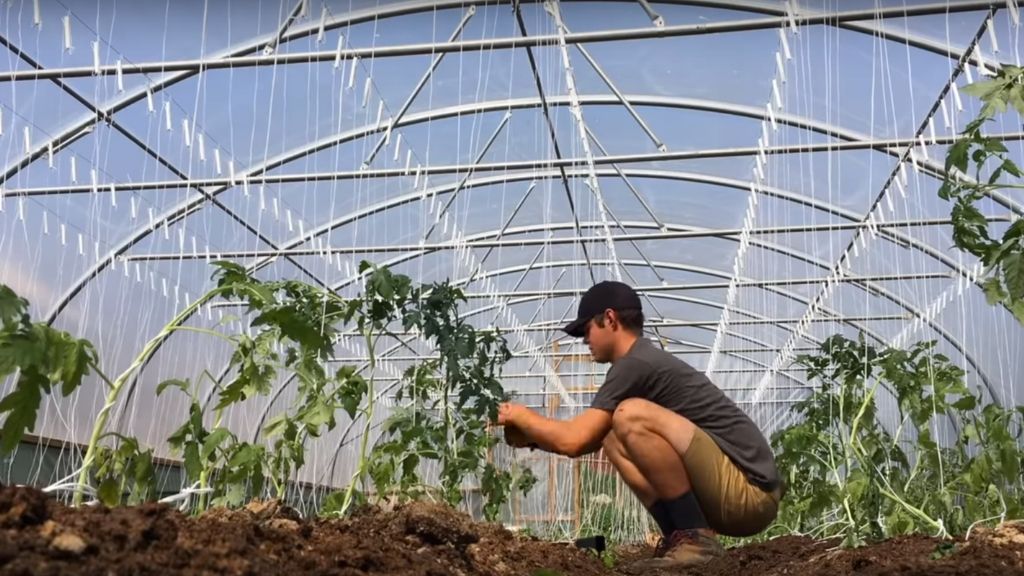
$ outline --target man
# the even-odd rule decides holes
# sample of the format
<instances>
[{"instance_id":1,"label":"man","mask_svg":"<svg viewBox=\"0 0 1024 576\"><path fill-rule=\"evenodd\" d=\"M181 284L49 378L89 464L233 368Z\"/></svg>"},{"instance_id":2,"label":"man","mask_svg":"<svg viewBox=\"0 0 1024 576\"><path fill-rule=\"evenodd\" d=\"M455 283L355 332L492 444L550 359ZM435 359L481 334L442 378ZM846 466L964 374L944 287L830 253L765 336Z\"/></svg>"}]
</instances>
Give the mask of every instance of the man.
<instances>
[{"instance_id":1,"label":"man","mask_svg":"<svg viewBox=\"0 0 1024 576\"><path fill-rule=\"evenodd\" d=\"M501 405L497 424L505 426L506 441L515 448L529 446L576 458L603 448L605 455L655 519L664 536L653 559L645 561L645 567L668 568L702 563L724 552L714 533L735 536L753 535L765 529L776 518L781 481L768 443L751 419L701 373L642 337L643 317L641 301L633 289L619 282L600 282L587 291L579 305L577 318L563 329L569 335L583 338L596 362L612 364L590 407L570 421L551 420L521 405L509 403Z\"/></svg>"}]
</instances>

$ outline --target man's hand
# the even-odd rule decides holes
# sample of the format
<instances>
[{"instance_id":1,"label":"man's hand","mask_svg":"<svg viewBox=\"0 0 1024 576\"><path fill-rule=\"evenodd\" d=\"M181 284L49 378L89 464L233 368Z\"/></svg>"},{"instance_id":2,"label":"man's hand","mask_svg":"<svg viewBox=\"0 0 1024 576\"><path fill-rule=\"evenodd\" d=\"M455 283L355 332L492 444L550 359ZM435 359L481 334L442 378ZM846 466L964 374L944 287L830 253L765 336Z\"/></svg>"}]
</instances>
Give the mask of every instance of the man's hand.
<instances>
[{"instance_id":1,"label":"man's hand","mask_svg":"<svg viewBox=\"0 0 1024 576\"><path fill-rule=\"evenodd\" d=\"M504 434L506 443L514 448L523 448L525 447L536 448L537 444L531 440L523 430L516 425L520 416L529 409L522 405L513 403L504 403L499 406L498 419L497 424L504 427Z\"/></svg>"},{"instance_id":2,"label":"man's hand","mask_svg":"<svg viewBox=\"0 0 1024 576\"><path fill-rule=\"evenodd\" d=\"M497 424L501 426L516 426L522 413L529 410L529 409L520 404L510 403L502 403L499 407Z\"/></svg>"}]
</instances>

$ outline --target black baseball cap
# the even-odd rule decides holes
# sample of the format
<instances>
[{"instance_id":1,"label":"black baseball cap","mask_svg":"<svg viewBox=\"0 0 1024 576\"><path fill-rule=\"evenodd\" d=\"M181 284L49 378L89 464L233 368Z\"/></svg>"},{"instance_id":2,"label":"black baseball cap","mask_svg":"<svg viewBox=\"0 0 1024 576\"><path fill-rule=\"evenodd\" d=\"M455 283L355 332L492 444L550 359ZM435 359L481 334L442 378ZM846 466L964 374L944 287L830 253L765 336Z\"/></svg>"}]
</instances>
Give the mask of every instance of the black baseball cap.
<instances>
[{"instance_id":1,"label":"black baseball cap","mask_svg":"<svg viewBox=\"0 0 1024 576\"><path fill-rule=\"evenodd\" d=\"M578 338L584 336L585 327L588 321L601 314L609 308L617 311L628 310L642 310L641 300L633 288L624 283L613 281L603 281L591 287L581 298L576 319L571 322L562 329L569 335Z\"/></svg>"}]
</instances>

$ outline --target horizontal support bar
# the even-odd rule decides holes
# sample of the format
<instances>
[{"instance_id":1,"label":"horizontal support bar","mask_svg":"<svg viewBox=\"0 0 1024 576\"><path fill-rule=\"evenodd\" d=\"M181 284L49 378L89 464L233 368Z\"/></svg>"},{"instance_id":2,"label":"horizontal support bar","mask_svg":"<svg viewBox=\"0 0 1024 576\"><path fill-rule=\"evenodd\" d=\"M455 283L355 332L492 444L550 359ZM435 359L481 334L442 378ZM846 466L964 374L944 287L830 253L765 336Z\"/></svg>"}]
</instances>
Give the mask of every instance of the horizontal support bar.
<instances>
[{"instance_id":1,"label":"horizontal support bar","mask_svg":"<svg viewBox=\"0 0 1024 576\"><path fill-rule=\"evenodd\" d=\"M817 388L817 386L809 384L807 385L791 385L771 386L769 390L804 390ZM566 391L570 394L589 394L597 392L601 386L597 385L590 388L568 388ZM542 390L536 391L519 391L520 394L534 396L553 396L562 394L558 391ZM752 391L758 388L755 386L717 386L720 390L730 392L737 391ZM513 375L504 375L500 377L501 380L510 379L515 379L521 377L537 378L537 374L515 374ZM559 377L571 377L592 374L596 376L604 376L604 373L586 373L578 372L576 373L559 373ZM713 373L728 373L734 370L728 369L717 370ZM747 371L754 372L758 370L744 369L735 369L740 372Z\"/></svg>"},{"instance_id":2,"label":"horizontal support bar","mask_svg":"<svg viewBox=\"0 0 1024 576\"><path fill-rule=\"evenodd\" d=\"M341 50L294 52L218 58L174 60L136 63L122 62L122 74L159 74L182 71L203 71L217 69L334 62L336 58L349 59L382 58L417 55L434 55L442 53L554 46L561 40L558 34L412 44ZM801 14L720 22L570 33L563 36L566 44L578 44L703 35L773 29L787 26L792 20L797 26L830 25L854 21L983 10L999 4L992 1L974 0L960 3L949 2L825 13ZM0 82L77 78L118 74L118 65L103 65L98 67L70 67L0 72Z\"/></svg>"},{"instance_id":3,"label":"horizontal support bar","mask_svg":"<svg viewBox=\"0 0 1024 576\"><path fill-rule=\"evenodd\" d=\"M503 375L497 379L501 380L546 379L545 374L533 374L520 373ZM711 374L748 373L764 373L764 368L729 368L725 369L717 369ZM573 377L603 377L607 373L599 372L570 372L556 374L560 377L568 378ZM800 390L813 388L813 386L784 385L786 386L771 386L767 390ZM567 388L564 393L573 394L585 394L597 392L599 386L591 389L575 388ZM524 395L562 395L563 391L519 391ZM746 386L742 387L718 387L724 391L750 391L755 390L757 386ZM383 376L374 378L376 382L394 382L400 379L389 376ZM783 373L791 373L807 371L802 367L793 367L779 371Z\"/></svg>"},{"instance_id":4,"label":"horizontal support bar","mask_svg":"<svg viewBox=\"0 0 1024 576\"><path fill-rule=\"evenodd\" d=\"M582 352L561 351L557 352L512 353L513 358L533 358L538 356L545 358L584 358L590 360L590 355ZM403 361L416 362L429 359L437 359L436 355L401 355L389 356L385 359L389 362L396 362ZM780 348L760 347L758 348L738 348L721 350L720 353L727 354L774 352ZM338 363L355 363L364 362L368 358L355 356L355 357L332 357L327 362ZM675 355L688 354L709 354L711 350L675 349L665 349L670 353ZM820 349L816 347L800 347L795 350L810 352ZM544 377L543 373L538 377Z\"/></svg>"},{"instance_id":5,"label":"horizontal support bar","mask_svg":"<svg viewBox=\"0 0 1024 576\"><path fill-rule=\"evenodd\" d=\"M399 253L427 250L431 251L452 250L460 248L497 248L558 245L585 243L606 243L609 239L603 235L579 236L498 240L471 240L460 243L452 242L358 246L325 246L321 248L300 248L269 250L240 250L191 252L136 254L124 256L121 260L136 261L163 261L205 259L231 259L318 256L350 254ZM744 232L741 228L723 229L683 230L611 235L612 242L630 242L738 236ZM866 222L846 222L834 224L762 227L749 229L748 234L763 235L826 232L865 229L871 226ZM905 220L876 223L875 228L905 228L950 225L951 219L924 219L920 220ZM985 219L990 222L1010 222L1009 216L990 216ZM519 230L512 228L505 231L506 236L516 234ZM624 228L630 228L630 222L622 222Z\"/></svg>"},{"instance_id":6,"label":"horizontal support bar","mask_svg":"<svg viewBox=\"0 0 1024 576\"><path fill-rule=\"evenodd\" d=\"M909 314L897 314L893 315L841 316L823 317L816 316L807 320L814 323L849 322L894 321L908 321L913 320L913 316ZM695 327L708 326L712 327L720 325L720 320L712 320L708 321L672 321L654 322L645 324L645 329ZM764 325L795 324L806 320L799 317L792 318L739 319L728 321L729 325ZM548 323L540 323L530 326L522 326L521 330L528 332L560 331L565 323L557 324L549 321Z\"/></svg>"},{"instance_id":7,"label":"horizontal support bar","mask_svg":"<svg viewBox=\"0 0 1024 576\"><path fill-rule=\"evenodd\" d=\"M667 292L727 288L733 285L739 288L754 287L801 285L826 283L830 277L808 277L806 278L797 278L739 281L733 283L727 282L715 282L642 286L634 287L637 292ZM955 274L948 272L938 272L934 273L896 274L844 276L832 280L839 282L850 282L854 283L956 278ZM514 292L468 293L464 296L470 299L535 297L546 296L580 296L587 288L575 289L522 290Z\"/></svg>"},{"instance_id":8,"label":"horizontal support bar","mask_svg":"<svg viewBox=\"0 0 1024 576\"><path fill-rule=\"evenodd\" d=\"M893 321L910 321L915 318L909 314L892 314L888 315L840 316L816 316L806 320L813 323L852 322ZM720 320L702 320L700 321L662 321L645 323L644 330L656 330L660 328L713 327L720 325ZM793 318L770 318L740 319L730 320L729 324L734 326L751 325L767 325L794 324L804 321L804 318L795 317ZM565 323L551 321L522 326L517 329L526 332L545 332L560 331ZM391 331L388 335L397 337L418 335L417 333L402 331ZM351 332L343 332L342 336L358 337L359 333Z\"/></svg>"},{"instance_id":9,"label":"horizontal support bar","mask_svg":"<svg viewBox=\"0 0 1024 576\"><path fill-rule=\"evenodd\" d=\"M404 168L362 169L301 173L239 175L235 177L217 177L129 182L108 182L42 187L11 188L3 191L5 195L38 196L135 191L162 190L175 190L183 187L218 188L237 186L245 182L251 185L272 185L314 182L327 182L375 178L413 178L412 172ZM490 163L424 166L419 169L421 175L462 175L494 172L534 170L575 167L587 163L587 158L568 158L494 162ZM758 155L761 149L757 146L731 148L643 153L593 157L594 165L620 165ZM774 146L763 147L766 155L780 155L800 153L833 152L913 146L917 143L917 139L895 138ZM1005 141L1024 141L1024 132L986 134L989 137ZM960 135L945 135L936 138L937 144L952 144Z\"/></svg>"}]
</instances>

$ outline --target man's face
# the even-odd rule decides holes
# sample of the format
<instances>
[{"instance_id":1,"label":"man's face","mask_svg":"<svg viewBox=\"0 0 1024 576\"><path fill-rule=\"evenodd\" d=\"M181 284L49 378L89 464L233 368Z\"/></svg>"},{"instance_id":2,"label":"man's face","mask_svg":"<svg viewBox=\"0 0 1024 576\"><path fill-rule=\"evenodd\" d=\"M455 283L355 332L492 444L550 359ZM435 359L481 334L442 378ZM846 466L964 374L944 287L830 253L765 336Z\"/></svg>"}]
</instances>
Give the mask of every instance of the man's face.
<instances>
[{"instance_id":1,"label":"man's face","mask_svg":"<svg viewBox=\"0 0 1024 576\"><path fill-rule=\"evenodd\" d=\"M611 315L606 311L603 315L589 321L584 328L584 341L590 349L591 354L595 362L600 363L605 363L610 361L613 355L614 349L614 322L610 317Z\"/></svg>"}]
</instances>

